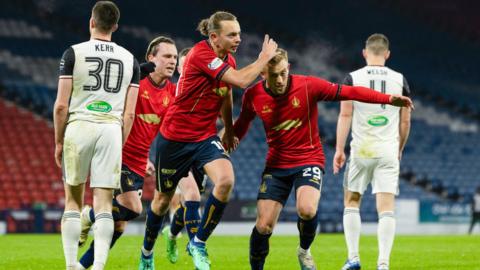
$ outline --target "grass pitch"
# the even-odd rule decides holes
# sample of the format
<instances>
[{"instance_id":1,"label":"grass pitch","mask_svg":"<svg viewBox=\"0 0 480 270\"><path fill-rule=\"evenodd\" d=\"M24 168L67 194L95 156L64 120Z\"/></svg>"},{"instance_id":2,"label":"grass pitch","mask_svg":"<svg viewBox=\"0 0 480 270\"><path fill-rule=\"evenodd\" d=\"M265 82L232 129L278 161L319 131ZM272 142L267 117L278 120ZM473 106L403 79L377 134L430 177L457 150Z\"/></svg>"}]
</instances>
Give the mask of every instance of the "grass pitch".
<instances>
[{"instance_id":1,"label":"grass pitch","mask_svg":"<svg viewBox=\"0 0 480 270\"><path fill-rule=\"evenodd\" d=\"M480 236L397 236L393 248L390 268L394 270L406 270L410 269L421 270L480 269ZM0 236L0 269L30 269L34 270L49 269L64 269L64 261L60 235L32 235L10 235ZM249 269L248 256L249 236L212 236L208 243L209 256L212 262L212 269L225 269L232 270ZM316 237L312 247L312 251L319 270L339 270L342 266L346 257L346 250L343 234L323 234ZM299 268L296 256L296 248L298 244L298 238L293 236L274 236L270 239L270 252L264 269L283 270L294 270ZM138 269L138 261L143 238L139 236L123 236L117 242L109 256L106 269ZM155 249L155 259L156 269L194 269L191 260L184 250L187 241L185 236L179 239L179 261L174 265L169 263L165 257L164 251L165 245L160 234ZM377 244L375 236L363 236L360 245L362 269L375 269L377 254ZM82 248L79 253L83 253L87 248Z\"/></svg>"}]
</instances>

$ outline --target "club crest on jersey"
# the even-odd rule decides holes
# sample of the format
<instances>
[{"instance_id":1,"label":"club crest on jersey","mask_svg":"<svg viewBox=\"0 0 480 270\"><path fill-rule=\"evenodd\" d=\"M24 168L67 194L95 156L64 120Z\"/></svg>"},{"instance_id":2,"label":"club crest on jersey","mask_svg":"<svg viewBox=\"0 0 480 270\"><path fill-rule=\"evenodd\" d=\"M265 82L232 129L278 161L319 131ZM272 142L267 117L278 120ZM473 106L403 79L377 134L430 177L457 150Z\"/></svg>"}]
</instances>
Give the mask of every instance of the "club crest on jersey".
<instances>
[{"instance_id":1,"label":"club crest on jersey","mask_svg":"<svg viewBox=\"0 0 480 270\"><path fill-rule=\"evenodd\" d=\"M216 57L218 58L214 58L208 65L208 68L212 70L215 70L220 67L223 63L223 62L220 58Z\"/></svg>"},{"instance_id":2,"label":"club crest on jersey","mask_svg":"<svg viewBox=\"0 0 480 270\"><path fill-rule=\"evenodd\" d=\"M283 130L287 131L293 128L296 128L302 125L302 121L298 118L294 120L287 120L272 128L273 130L278 131Z\"/></svg>"},{"instance_id":3,"label":"club crest on jersey","mask_svg":"<svg viewBox=\"0 0 480 270\"><path fill-rule=\"evenodd\" d=\"M167 107L169 105L170 99L168 96L165 96L163 99L162 103L164 107Z\"/></svg>"},{"instance_id":4,"label":"club crest on jersey","mask_svg":"<svg viewBox=\"0 0 480 270\"><path fill-rule=\"evenodd\" d=\"M264 114L273 112L272 111L272 110L269 105L264 105L262 109L262 113Z\"/></svg>"},{"instance_id":5,"label":"club crest on jersey","mask_svg":"<svg viewBox=\"0 0 480 270\"><path fill-rule=\"evenodd\" d=\"M142 97L146 99L149 99L149 94L147 90L144 90L142 94Z\"/></svg>"},{"instance_id":6,"label":"club crest on jersey","mask_svg":"<svg viewBox=\"0 0 480 270\"><path fill-rule=\"evenodd\" d=\"M300 101L295 95L294 97L291 103L292 103L294 109L295 108L299 108L300 106Z\"/></svg>"}]
</instances>

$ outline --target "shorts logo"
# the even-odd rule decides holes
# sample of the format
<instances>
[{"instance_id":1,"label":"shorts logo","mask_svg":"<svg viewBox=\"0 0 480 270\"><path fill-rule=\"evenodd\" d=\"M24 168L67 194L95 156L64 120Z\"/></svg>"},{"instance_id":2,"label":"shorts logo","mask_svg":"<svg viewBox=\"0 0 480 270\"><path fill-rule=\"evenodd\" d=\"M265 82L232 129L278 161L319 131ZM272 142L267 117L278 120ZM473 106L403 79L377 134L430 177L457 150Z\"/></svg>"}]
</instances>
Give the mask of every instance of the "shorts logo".
<instances>
[{"instance_id":1,"label":"shorts logo","mask_svg":"<svg viewBox=\"0 0 480 270\"><path fill-rule=\"evenodd\" d=\"M266 193L267 189L267 186L265 181L264 180L260 186L259 192L262 193Z\"/></svg>"},{"instance_id":2,"label":"shorts logo","mask_svg":"<svg viewBox=\"0 0 480 270\"><path fill-rule=\"evenodd\" d=\"M176 169L168 169L162 168L161 171L162 174L168 175L172 175L176 173Z\"/></svg>"},{"instance_id":3,"label":"shorts logo","mask_svg":"<svg viewBox=\"0 0 480 270\"><path fill-rule=\"evenodd\" d=\"M219 57L215 58L208 64L208 68L212 70L215 70L219 68L223 63L223 61L219 58L217 58Z\"/></svg>"},{"instance_id":4,"label":"shorts logo","mask_svg":"<svg viewBox=\"0 0 480 270\"><path fill-rule=\"evenodd\" d=\"M167 188L171 188L173 186L173 182L169 179L165 180L165 187Z\"/></svg>"},{"instance_id":5,"label":"shorts logo","mask_svg":"<svg viewBox=\"0 0 480 270\"><path fill-rule=\"evenodd\" d=\"M127 177L127 183L129 186L133 186L134 184L134 182L131 178Z\"/></svg>"}]
</instances>

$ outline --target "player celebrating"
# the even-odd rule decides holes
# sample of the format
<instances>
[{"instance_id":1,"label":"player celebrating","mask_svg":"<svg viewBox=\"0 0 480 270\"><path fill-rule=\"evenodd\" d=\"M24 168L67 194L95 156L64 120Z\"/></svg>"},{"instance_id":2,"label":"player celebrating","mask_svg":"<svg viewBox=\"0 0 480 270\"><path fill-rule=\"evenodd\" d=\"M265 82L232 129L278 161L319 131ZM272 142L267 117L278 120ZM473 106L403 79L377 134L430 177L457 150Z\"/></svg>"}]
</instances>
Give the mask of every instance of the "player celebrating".
<instances>
[{"instance_id":1,"label":"player celebrating","mask_svg":"<svg viewBox=\"0 0 480 270\"><path fill-rule=\"evenodd\" d=\"M134 118L134 111L138 88L139 74L138 64L131 53L111 41L111 35L118 27L120 13L117 6L109 1L99 1L94 5L89 23L91 37L89 41L74 45L65 51L60 62L60 77L57 96L54 108L55 142L56 142L55 157L57 165L62 168L65 190L65 211L62 218L62 239L67 269L76 269L78 246L81 228L80 221L80 209L82 208L85 183L90 173L90 186L93 190L96 225L94 230L95 246L93 269L103 269L106 262L114 228L111 201L113 190L119 188L122 144L128 137Z\"/></svg>"},{"instance_id":2,"label":"player celebrating","mask_svg":"<svg viewBox=\"0 0 480 270\"><path fill-rule=\"evenodd\" d=\"M192 177L182 178L179 182L174 196L172 200L170 209L175 207L171 216L170 226L166 226L162 231L162 233L166 243L166 258L172 263L176 263L178 259L178 250L176 242L176 238L184 227L186 228L189 239L193 238L198 229L198 225L200 221L199 209L200 205L200 193L205 187L206 176L200 171L193 168L189 174L195 175ZM182 74L183 66L186 56L191 49L192 48L185 48L179 53L179 57L177 70L179 74ZM177 205L173 205L175 200Z\"/></svg>"},{"instance_id":3,"label":"player celebrating","mask_svg":"<svg viewBox=\"0 0 480 270\"><path fill-rule=\"evenodd\" d=\"M151 142L158 132L162 120L169 105L173 102L176 85L170 81L175 69L177 61L177 51L174 41L168 37L160 36L151 41L147 49L145 58L148 63L142 64L143 70L151 69L140 82L140 87L135 112L136 117L129 137L122 151L123 157L122 161L121 188L116 193L113 202L113 218L115 222L115 229L112 240L111 247L122 234L128 221L137 217L142 211L141 193L145 175L152 172L147 169L148 154ZM81 214L82 232L80 239L81 246L86 242L90 228L95 221L92 209L86 206ZM94 245L93 241L89 248L79 261L78 269L87 269L93 262Z\"/></svg>"},{"instance_id":4,"label":"player celebrating","mask_svg":"<svg viewBox=\"0 0 480 270\"><path fill-rule=\"evenodd\" d=\"M350 159L346 169L344 181L344 202L345 206L343 220L345 237L348 250L348 259L342 270L360 269L359 244L361 221L359 210L361 198L369 183L372 183L372 193L376 194L377 210L379 216L378 233L379 256L377 269L385 270L389 268L389 259L395 232L394 203L395 197L398 193L399 171L399 162L409 134L410 126L410 108L406 107L401 109L386 105L371 105L360 102L342 101L337 128L337 144L333 164L334 174L338 172L345 162L344 148L351 124L352 126L352 135ZM368 86L384 93L410 95L410 90L407 81L403 75L385 66L386 61L390 55L388 39L382 34L373 34L367 40L363 53L367 66L350 73L345 80L345 85Z\"/></svg>"},{"instance_id":5,"label":"player celebrating","mask_svg":"<svg viewBox=\"0 0 480 270\"><path fill-rule=\"evenodd\" d=\"M159 156L156 163L159 195L154 198L151 209L147 212L146 229L140 264L141 266L149 263L154 242L162 225L162 221L179 180L186 175L191 166L204 170L215 186L205 205L205 211L195 236L189 243L187 247L196 268L201 270L210 269L210 263L205 247L205 242L220 221L234 183L233 167L217 135L216 120L220 112L226 128L224 137L227 147L235 147L232 128L232 100L231 85L246 87L258 76L262 69L275 54L276 43L266 36L258 59L253 63L240 70L235 70L236 64L232 55L237 49L240 43L240 26L235 16L227 12L216 12L207 19L201 21L198 28L208 39L197 43L188 54L178 83L175 102L167 113L161 128L161 135L159 139Z\"/></svg>"},{"instance_id":6,"label":"player celebrating","mask_svg":"<svg viewBox=\"0 0 480 270\"><path fill-rule=\"evenodd\" d=\"M314 239L318 222L317 215L317 210L322 182L325 158L319 136L317 105L317 101L332 101L350 99L373 103L390 104L397 106L411 106L411 100L406 97L385 95L363 87L353 87L331 83L316 77L297 75L289 75L289 66L287 52L278 48L278 54L269 63L264 73L265 80L256 84L244 93L241 113L234 125L234 131L239 140L243 138L247 131L250 123L257 114L263 122L269 148L265 169L262 176L262 182L259 189L257 207L257 219L250 238L250 259L251 269L263 269L266 257L269 251L269 240L280 213L293 187L295 188L298 216L298 226L300 237L300 245L297 253L299 262L302 270L311 270L316 268L309 248Z\"/></svg>"}]
</instances>

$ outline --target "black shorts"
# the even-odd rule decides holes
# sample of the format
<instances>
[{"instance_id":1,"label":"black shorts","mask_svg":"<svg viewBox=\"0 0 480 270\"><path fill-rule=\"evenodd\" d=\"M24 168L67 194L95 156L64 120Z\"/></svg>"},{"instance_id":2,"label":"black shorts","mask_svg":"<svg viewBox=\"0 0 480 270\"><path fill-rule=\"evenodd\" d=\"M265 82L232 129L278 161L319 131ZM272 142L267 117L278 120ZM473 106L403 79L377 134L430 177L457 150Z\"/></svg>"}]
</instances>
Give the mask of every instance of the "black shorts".
<instances>
[{"instance_id":1,"label":"black shorts","mask_svg":"<svg viewBox=\"0 0 480 270\"><path fill-rule=\"evenodd\" d=\"M123 193L131 191L137 191L140 197L141 197L144 183L144 178L130 169L125 165L122 164L121 174L120 185L120 189L115 190L114 195L115 196L116 196Z\"/></svg>"},{"instance_id":2,"label":"black shorts","mask_svg":"<svg viewBox=\"0 0 480 270\"><path fill-rule=\"evenodd\" d=\"M284 206L293 187L295 187L295 191L302 186L311 186L321 191L323 175L323 171L319 165L306 165L287 169L273 168L266 167L262 175L262 181L259 190L257 200L267 199L279 202Z\"/></svg>"},{"instance_id":3,"label":"black shorts","mask_svg":"<svg viewBox=\"0 0 480 270\"><path fill-rule=\"evenodd\" d=\"M191 168L198 184L204 182L204 177L203 166L211 161L222 158L230 160L229 156L224 149L218 136L213 136L203 141L197 142L179 142L167 140L160 133L158 143L158 149L156 163L157 178L156 185L157 190L161 192L169 192L175 190L180 179L187 176ZM204 188L200 188L204 184L200 184L198 189L202 190Z\"/></svg>"}]
</instances>

